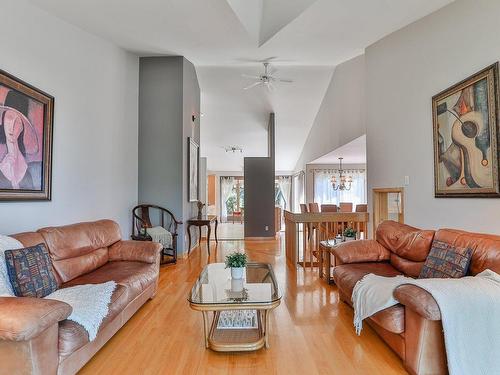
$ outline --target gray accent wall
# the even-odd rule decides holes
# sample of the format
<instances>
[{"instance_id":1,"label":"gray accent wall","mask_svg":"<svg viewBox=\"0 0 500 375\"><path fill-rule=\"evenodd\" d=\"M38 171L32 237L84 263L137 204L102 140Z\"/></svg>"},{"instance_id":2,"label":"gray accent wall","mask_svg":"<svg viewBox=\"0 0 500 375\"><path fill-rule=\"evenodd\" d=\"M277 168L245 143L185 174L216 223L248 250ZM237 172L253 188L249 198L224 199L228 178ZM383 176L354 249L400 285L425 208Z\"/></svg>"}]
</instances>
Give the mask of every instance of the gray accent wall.
<instances>
[{"instance_id":1,"label":"gray accent wall","mask_svg":"<svg viewBox=\"0 0 500 375\"><path fill-rule=\"evenodd\" d=\"M188 137L192 137L199 145L199 120L192 122L192 114L199 114L200 92L194 66L183 57L175 56L173 57L146 57L140 59L139 78L139 170L138 197L139 203L147 203L160 205L172 211L178 220L185 221L194 215L196 204L188 201L187 181L188 167ZM187 248L185 225L179 227L178 250L181 255ZM193 232L193 245L197 240L197 233Z\"/></svg>"},{"instance_id":2,"label":"gray accent wall","mask_svg":"<svg viewBox=\"0 0 500 375\"><path fill-rule=\"evenodd\" d=\"M273 112L269 117L268 132L268 149L269 155L266 157L244 157L245 214L244 216L245 224L245 237L275 237L274 221L275 193L275 116Z\"/></svg>"}]
</instances>

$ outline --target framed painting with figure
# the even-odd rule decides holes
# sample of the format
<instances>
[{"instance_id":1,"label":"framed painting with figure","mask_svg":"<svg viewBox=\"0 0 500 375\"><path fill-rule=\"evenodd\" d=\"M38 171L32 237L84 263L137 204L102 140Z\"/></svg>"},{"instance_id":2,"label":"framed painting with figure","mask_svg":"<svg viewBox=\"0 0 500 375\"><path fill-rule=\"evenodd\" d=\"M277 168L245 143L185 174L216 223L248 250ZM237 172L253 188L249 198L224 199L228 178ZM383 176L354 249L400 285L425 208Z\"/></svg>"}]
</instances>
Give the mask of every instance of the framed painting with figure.
<instances>
[{"instance_id":1,"label":"framed painting with figure","mask_svg":"<svg viewBox=\"0 0 500 375\"><path fill-rule=\"evenodd\" d=\"M0 70L0 200L51 200L52 136L53 124L54 98L38 89L24 82L5 72Z\"/></svg>"},{"instance_id":2,"label":"framed painting with figure","mask_svg":"<svg viewBox=\"0 0 500 375\"><path fill-rule=\"evenodd\" d=\"M499 157L498 80L499 68L497 63L492 65L433 97L433 120L435 191L435 197L500 197L499 182Z\"/></svg>"},{"instance_id":3,"label":"framed painting with figure","mask_svg":"<svg viewBox=\"0 0 500 375\"><path fill-rule=\"evenodd\" d=\"M189 169L188 174L188 198L190 202L198 201L199 193L198 183L199 181L199 145L189 137L188 140L189 153L188 154L188 165Z\"/></svg>"}]
</instances>

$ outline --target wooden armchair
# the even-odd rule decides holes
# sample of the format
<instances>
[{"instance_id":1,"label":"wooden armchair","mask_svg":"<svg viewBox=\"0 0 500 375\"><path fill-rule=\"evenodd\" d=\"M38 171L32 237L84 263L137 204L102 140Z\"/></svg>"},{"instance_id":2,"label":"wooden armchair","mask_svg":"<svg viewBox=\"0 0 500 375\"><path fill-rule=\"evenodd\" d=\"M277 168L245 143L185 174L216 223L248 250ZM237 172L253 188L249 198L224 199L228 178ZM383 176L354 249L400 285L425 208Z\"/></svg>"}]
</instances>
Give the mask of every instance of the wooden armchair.
<instances>
[{"instance_id":1,"label":"wooden armchair","mask_svg":"<svg viewBox=\"0 0 500 375\"><path fill-rule=\"evenodd\" d=\"M172 263L176 263L177 259L177 249L178 225L184 224L181 221L177 220L171 211L160 206L148 204L142 204L133 208L132 213L132 239L146 241L150 241L153 239L144 231L148 228L153 228L156 224L166 229L172 236L172 242L171 246L163 248L161 260L162 264ZM158 216L156 221L151 221L150 211L155 211ZM166 261L165 258L171 258Z\"/></svg>"}]
</instances>

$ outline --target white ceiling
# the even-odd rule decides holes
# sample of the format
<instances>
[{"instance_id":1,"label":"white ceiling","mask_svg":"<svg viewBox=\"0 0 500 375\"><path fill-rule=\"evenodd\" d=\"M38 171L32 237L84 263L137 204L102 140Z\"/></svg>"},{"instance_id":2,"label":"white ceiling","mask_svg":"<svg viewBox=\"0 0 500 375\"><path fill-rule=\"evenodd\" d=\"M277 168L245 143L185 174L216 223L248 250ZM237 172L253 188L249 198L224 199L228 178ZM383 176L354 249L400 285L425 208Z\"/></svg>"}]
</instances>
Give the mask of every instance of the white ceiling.
<instances>
[{"instance_id":1,"label":"white ceiling","mask_svg":"<svg viewBox=\"0 0 500 375\"><path fill-rule=\"evenodd\" d=\"M328 153L309 163L310 164L331 164L338 165L339 161L338 157L343 157L343 164L366 164L366 135L364 135Z\"/></svg>"},{"instance_id":2,"label":"white ceiling","mask_svg":"<svg viewBox=\"0 0 500 375\"><path fill-rule=\"evenodd\" d=\"M268 112L275 111L277 118L277 170L287 170L293 168L302 148L326 89L334 66L363 52L364 48L388 34L448 4L451 0L163 0L28 0L49 12L83 29L107 39L124 48L140 55L182 55L195 64L199 75L203 109L201 146L203 155L208 157L209 166L214 170L241 169L241 162L221 153L218 147L235 144L243 147L247 156L260 154L265 147L262 142ZM237 89L249 82L242 79L239 72L258 73L262 67L248 60L260 60L278 56L280 73L297 81L287 87L280 86L271 97L259 90L245 91Z\"/></svg>"},{"instance_id":3,"label":"white ceiling","mask_svg":"<svg viewBox=\"0 0 500 375\"><path fill-rule=\"evenodd\" d=\"M267 155L267 126L270 112L276 112L276 169L282 171L292 171L300 154L305 140L329 83L333 69L326 67L304 67L282 66L275 75L295 80L292 84L276 83L274 92L270 92L261 86L246 90L241 89L254 81L241 76L241 74L260 74L263 67L256 66L232 67L201 67L197 69L199 81L203 91L201 109L203 116L200 122L202 143L201 148L201 156L208 156L207 165L209 170L239 171L243 169L243 157ZM226 153L223 146L242 146L243 153Z\"/></svg>"}]
</instances>

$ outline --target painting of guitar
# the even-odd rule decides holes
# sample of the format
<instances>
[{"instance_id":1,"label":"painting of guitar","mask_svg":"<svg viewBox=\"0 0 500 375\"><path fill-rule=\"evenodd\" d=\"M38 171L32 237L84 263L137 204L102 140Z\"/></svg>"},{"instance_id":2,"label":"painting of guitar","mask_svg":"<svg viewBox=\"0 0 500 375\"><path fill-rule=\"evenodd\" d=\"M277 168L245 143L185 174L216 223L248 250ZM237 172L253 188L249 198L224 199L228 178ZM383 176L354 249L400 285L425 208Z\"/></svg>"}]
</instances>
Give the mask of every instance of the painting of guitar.
<instances>
[{"instance_id":1,"label":"painting of guitar","mask_svg":"<svg viewBox=\"0 0 500 375\"><path fill-rule=\"evenodd\" d=\"M499 149L498 88L498 72L499 68L497 63L479 72L433 97L433 113L435 176L435 197L500 197L499 164Z\"/></svg>"}]
</instances>

